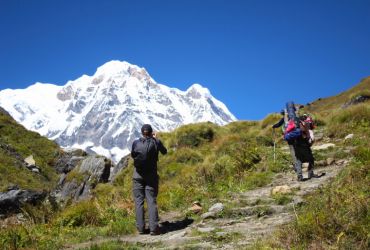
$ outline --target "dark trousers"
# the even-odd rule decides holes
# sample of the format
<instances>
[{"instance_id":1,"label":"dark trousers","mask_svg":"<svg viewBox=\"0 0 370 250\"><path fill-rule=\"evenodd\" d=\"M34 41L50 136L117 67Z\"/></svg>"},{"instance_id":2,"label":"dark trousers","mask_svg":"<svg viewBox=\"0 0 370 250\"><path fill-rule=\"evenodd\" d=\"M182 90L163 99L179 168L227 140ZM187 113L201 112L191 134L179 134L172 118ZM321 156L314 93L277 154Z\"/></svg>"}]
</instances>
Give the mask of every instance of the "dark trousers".
<instances>
[{"instance_id":1,"label":"dark trousers","mask_svg":"<svg viewBox=\"0 0 370 250\"><path fill-rule=\"evenodd\" d=\"M136 220L136 224L138 231L143 232L145 228L145 220L144 203L144 199L146 199L147 203L149 218L149 228L151 232L155 231L157 229L159 220L157 205L158 185L158 177L153 177L147 180L147 178L133 178L133 193L135 201Z\"/></svg>"},{"instance_id":2,"label":"dark trousers","mask_svg":"<svg viewBox=\"0 0 370 250\"><path fill-rule=\"evenodd\" d=\"M302 139L298 140L297 140L293 147L294 147L294 151L296 159L295 165L295 169L298 177L302 177L302 164L303 162L307 162L309 163L308 170L308 178L311 178L314 174L314 158L309 144L306 140Z\"/></svg>"}]
</instances>

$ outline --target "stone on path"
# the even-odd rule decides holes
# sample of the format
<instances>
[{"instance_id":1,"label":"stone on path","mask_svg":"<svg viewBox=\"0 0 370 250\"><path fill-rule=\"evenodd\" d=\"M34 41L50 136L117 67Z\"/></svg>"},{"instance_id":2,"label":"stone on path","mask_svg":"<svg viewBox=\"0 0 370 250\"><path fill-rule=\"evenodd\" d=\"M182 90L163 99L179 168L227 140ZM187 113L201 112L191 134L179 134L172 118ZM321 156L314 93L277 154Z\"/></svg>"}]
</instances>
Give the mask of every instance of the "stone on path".
<instances>
[{"instance_id":1,"label":"stone on path","mask_svg":"<svg viewBox=\"0 0 370 250\"><path fill-rule=\"evenodd\" d=\"M203 220L206 219L212 219L216 218L216 213L214 212L207 212L203 214L202 213L201 217Z\"/></svg>"},{"instance_id":2,"label":"stone on path","mask_svg":"<svg viewBox=\"0 0 370 250\"><path fill-rule=\"evenodd\" d=\"M354 136L354 134L347 134L349 135L345 136L344 140L348 140L353 138Z\"/></svg>"},{"instance_id":3,"label":"stone on path","mask_svg":"<svg viewBox=\"0 0 370 250\"><path fill-rule=\"evenodd\" d=\"M189 209L189 211L194 212L192 213L197 214L201 212L203 208L202 208L201 204L197 201L195 203L194 201L192 205Z\"/></svg>"},{"instance_id":4,"label":"stone on path","mask_svg":"<svg viewBox=\"0 0 370 250\"><path fill-rule=\"evenodd\" d=\"M224 209L224 205L221 203L218 203L214 204L211 208L210 207L208 211L211 212L217 213L222 211Z\"/></svg>"},{"instance_id":5,"label":"stone on path","mask_svg":"<svg viewBox=\"0 0 370 250\"><path fill-rule=\"evenodd\" d=\"M326 163L328 164L326 165L331 165L335 163L335 159L333 158L327 158Z\"/></svg>"},{"instance_id":6,"label":"stone on path","mask_svg":"<svg viewBox=\"0 0 370 250\"><path fill-rule=\"evenodd\" d=\"M312 149L315 150L323 150L327 149L331 147L335 147L335 144L331 143L325 143L327 144L317 145L312 146Z\"/></svg>"},{"instance_id":7,"label":"stone on path","mask_svg":"<svg viewBox=\"0 0 370 250\"><path fill-rule=\"evenodd\" d=\"M283 186L277 186L273 188L272 187L271 193L272 195L277 194L287 194L292 193L292 191L290 187L286 185L281 185Z\"/></svg>"}]
</instances>

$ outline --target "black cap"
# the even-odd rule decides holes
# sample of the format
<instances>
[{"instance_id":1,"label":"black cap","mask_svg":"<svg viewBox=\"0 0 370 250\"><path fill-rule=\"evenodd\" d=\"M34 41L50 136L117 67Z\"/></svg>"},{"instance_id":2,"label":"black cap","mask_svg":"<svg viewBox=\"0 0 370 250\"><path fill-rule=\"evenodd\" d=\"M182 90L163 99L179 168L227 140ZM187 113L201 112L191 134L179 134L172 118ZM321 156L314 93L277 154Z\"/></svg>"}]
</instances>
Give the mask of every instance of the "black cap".
<instances>
[{"instance_id":1,"label":"black cap","mask_svg":"<svg viewBox=\"0 0 370 250\"><path fill-rule=\"evenodd\" d=\"M150 124L144 124L141 129L141 132L144 133L144 131L148 131L146 132L151 133L153 132L153 130Z\"/></svg>"}]
</instances>

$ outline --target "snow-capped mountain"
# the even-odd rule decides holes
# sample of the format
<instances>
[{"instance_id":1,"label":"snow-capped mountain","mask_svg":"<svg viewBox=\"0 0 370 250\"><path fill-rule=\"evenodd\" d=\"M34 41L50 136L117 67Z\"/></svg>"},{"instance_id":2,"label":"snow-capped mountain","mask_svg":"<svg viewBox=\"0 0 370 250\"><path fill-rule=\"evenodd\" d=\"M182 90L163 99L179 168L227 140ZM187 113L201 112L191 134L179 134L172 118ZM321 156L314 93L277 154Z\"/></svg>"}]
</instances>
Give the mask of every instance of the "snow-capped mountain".
<instances>
[{"instance_id":1,"label":"snow-capped mountain","mask_svg":"<svg viewBox=\"0 0 370 250\"><path fill-rule=\"evenodd\" d=\"M16 120L27 128L56 141L63 147L73 147L95 152L111 158L115 161L129 153L129 147L134 140L140 136L140 129L143 123L150 123L156 131L169 131L183 124L210 121L221 125L236 120L224 104L213 97L207 89L198 84L194 84L185 91L159 84L154 81L145 69L125 62L117 61L110 61L98 68L93 76L84 75L76 80L67 82L63 87L52 84L37 83L25 89L8 89L0 91L0 105L10 113Z\"/></svg>"}]
</instances>

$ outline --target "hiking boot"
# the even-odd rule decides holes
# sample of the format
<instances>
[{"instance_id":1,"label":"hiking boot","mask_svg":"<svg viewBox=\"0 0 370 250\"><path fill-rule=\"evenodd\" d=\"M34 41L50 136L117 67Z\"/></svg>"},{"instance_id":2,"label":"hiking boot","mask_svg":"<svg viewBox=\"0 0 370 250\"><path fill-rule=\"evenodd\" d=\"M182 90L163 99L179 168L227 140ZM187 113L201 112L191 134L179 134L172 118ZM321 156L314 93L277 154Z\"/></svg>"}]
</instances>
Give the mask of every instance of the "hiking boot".
<instances>
[{"instance_id":1,"label":"hiking boot","mask_svg":"<svg viewBox=\"0 0 370 250\"><path fill-rule=\"evenodd\" d=\"M138 232L140 235L149 234L149 229L146 229L142 230L138 230Z\"/></svg>"},{"instance_id":2,"label":"hiking boot","mask_svg":"<svg viewBox=\"0 0 370 250\"><path fill-rule=\"evenodd\" d=\"M303 176L298 176L297 179L299 182L305 181L304 180Z\"/></svg>"},{"instance_id":3,"label":"hiking boot","mask_svg":"<svg viewBox=\"0 0 370 250\"><path fill-rule=\"evenodd\" d=\"M161 230L160 227L157 227L155 230L150 232L150 235L155 236L160 235L161 234Z\"/></svg>"},{"instance_id":4,"label":"hiking boot","mask_svg":"<svg viewBox=\"0 0 370 250\"><path fill-rule=\"evenodd\" d=\"M315 178L319 178L322 176L320 175L314 174L314 173L312 170L308 172L308 179Z\"/></svg>"}]
</instances>

